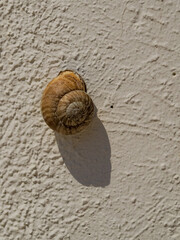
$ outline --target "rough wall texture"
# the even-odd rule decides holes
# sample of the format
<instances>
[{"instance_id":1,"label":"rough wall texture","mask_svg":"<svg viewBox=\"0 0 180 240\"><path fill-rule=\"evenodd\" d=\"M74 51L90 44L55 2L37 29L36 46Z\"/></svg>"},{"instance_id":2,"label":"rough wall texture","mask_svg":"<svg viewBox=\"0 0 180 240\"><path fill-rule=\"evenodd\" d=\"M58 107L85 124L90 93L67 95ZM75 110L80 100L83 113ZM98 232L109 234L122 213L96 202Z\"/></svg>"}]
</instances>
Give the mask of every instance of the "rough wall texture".
<instances>
[{"instance_id":1,"label":"rough wall texture","mask_svg":"<svg viewBox=\"0 0 180 240\"><path fill-rule=\"evenodd\" d=\"M180 41L179 30L180 12L178 0L110 0L85 1L61 0L30 1L26 0L0 0L1 18L1 96L1 125L0 196L0 240L47 240L52 239L91 240L176 240L180 239L180 135ZM44 123L40 111L40 101L43 90L47 83L63 69L73 69L80 73L86 82L88 91L98 109L98 117L84 133L69 137L63 137L56 134Z\"/></svg>"}]
</instances>

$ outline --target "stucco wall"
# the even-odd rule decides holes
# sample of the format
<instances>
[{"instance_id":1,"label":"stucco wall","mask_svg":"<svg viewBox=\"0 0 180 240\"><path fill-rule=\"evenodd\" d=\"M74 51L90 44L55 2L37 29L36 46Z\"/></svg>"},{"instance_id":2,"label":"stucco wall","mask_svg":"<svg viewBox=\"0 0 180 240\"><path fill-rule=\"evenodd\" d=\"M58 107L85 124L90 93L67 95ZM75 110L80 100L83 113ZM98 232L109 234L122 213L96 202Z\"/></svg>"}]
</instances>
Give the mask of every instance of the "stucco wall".
<instances>
[{"instance_id":1,"label":"stucco wall","mask_svg":"<svg viewBox=\"0 0 180 240\"><path fill-rule=\"evenodd\" d=\"M10 1L0 0L1 20L1 95L1 125L0 196L0 240L47 240L51 239L58 240L118 240L180 240L180 125L180 39L179 32L180 12L178 0L135 0L102 0L96 1L50 0L40 1L14 0ZM63 69L72 69L81 74L87 84L88 92L97 107L98 116L84 133L65 137L57 135L43 122L40 110L40 101L43 90L49 81Z\"/></svg>"}]
</instances>

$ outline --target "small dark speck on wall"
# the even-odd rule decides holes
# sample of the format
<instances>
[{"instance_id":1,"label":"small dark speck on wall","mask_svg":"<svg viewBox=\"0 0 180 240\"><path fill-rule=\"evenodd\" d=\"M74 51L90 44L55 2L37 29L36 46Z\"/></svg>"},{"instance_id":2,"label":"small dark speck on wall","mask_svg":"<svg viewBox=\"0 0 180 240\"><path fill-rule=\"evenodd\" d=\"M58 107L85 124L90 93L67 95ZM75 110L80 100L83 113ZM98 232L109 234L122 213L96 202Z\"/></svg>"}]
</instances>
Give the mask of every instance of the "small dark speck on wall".
<instances>
[{"instance_id":1,"label":"small dark speck on wall","mask_svg":"<svg viewBox=\"0 0 180 240\"><path fill-rule=\"evenodd\" d=\"M111 105L110 108L113 108L113 105Z\"/></svg>"}]
</instances>

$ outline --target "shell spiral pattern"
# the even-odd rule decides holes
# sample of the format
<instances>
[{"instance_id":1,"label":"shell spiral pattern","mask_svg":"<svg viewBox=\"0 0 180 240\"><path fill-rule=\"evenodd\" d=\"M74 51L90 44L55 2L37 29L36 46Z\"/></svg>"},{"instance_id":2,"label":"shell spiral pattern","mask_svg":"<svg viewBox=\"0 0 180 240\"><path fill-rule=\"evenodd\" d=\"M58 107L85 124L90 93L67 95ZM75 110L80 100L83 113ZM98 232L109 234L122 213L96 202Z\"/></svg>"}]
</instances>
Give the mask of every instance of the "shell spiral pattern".
<instances>
[{"instance_id":1,"label":"shell spiral pattern","mask_svg":"<svg viewBox=\"0 0 180 240\"><path fill-rule=\"evenodd\" d=\"M74 134L83 130L87 126L88 126L92 119L94 114L94 105L91 99L86 92L86 87L84 82L82 78L76 73L72 71L67 70L62 72L48 84L43 93L41 103L41 109L42 115L46 123L50 128L59 133L67 135Z\"/></svg>"}]
</instances>

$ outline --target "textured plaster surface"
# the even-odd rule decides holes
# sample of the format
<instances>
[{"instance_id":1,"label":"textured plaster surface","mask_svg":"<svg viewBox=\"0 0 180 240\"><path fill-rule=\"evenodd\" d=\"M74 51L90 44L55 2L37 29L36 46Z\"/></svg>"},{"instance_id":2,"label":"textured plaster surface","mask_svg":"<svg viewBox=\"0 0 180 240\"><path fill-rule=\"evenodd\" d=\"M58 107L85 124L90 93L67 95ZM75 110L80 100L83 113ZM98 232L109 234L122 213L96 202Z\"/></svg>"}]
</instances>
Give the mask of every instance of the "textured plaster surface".
<instances>
[{"instance_id":1,"label":"textured plaster surface","mask_svg":"<svg viewBox=\"0 0 180 240\"><path fill-rule=\"evenodd\" d=\"M1 20L1 61L0 65L1 89L1 115L0 124L1 130L0 189L0 240L87 240L180 240L180 235L180 40L179 30L180 18L179 0L121 0L101 0L97 1L49 0L40 1L14 0L0 0ZM86 81L88 92L96 105L98 113L92 124L84 133L66 137L57 135L44 123L40 111L40 101L43 90L49 81L64 69L75 69Z\"/></svg>"}]
</instances>

